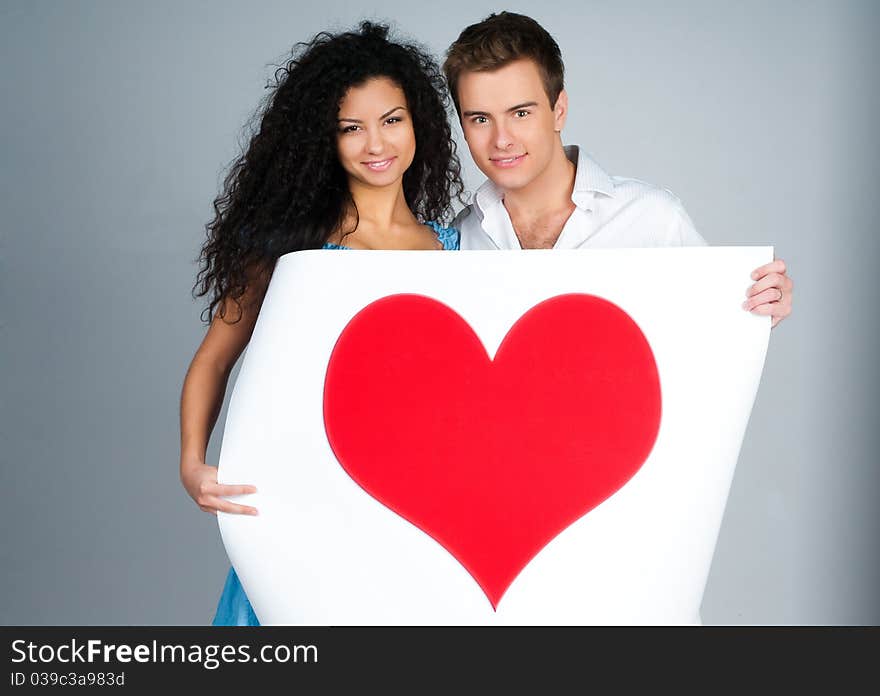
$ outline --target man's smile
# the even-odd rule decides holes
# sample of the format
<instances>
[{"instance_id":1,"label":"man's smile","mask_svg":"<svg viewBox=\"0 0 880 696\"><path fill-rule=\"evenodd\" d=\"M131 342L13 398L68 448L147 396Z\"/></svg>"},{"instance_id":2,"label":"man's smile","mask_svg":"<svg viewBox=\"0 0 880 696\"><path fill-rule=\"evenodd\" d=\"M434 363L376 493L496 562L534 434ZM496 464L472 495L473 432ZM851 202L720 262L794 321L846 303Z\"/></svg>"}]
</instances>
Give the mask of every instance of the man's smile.
<instances>
[{"instance_id":1,"label":"man's smile","mask_svg":"<svg viewBox=\"0 0 880 696\"><path fill-rule=\"evenodd\" d=\"M522 153L524 154L501 157L490 157L490 161L495 166L501 168L509 168L518 166L524 159L528 153Z\"/></svg>"}]
</instances>

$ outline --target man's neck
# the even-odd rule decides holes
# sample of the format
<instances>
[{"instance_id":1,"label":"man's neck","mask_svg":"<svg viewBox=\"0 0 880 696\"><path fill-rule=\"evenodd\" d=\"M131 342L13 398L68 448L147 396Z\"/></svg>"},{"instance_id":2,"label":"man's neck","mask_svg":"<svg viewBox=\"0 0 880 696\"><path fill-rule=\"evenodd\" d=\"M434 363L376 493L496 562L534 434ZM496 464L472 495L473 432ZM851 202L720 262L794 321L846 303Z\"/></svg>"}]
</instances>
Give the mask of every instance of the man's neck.
<instances>
[{"instance_id":1,"label":"man's neck","mask_svg":"<svg viewBox=\"0 0 880 696\"><path fill-rule=\"evenodd\" d=\"M508 213L522 248L552 248L575 207L572 201L572 195L576 173L576 166L568 160L560 142L559 146L546 170L537 178L521 189L504 191L503 203Z\"/></svg>"}]
</instances>

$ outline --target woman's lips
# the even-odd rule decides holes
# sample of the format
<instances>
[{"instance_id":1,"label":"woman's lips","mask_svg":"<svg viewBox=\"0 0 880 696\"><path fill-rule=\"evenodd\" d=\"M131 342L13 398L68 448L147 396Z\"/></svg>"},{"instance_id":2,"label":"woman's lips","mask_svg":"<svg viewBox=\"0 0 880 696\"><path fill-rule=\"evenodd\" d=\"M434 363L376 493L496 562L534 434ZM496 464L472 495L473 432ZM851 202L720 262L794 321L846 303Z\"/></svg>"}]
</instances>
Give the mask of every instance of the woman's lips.
<instances>
[{"instance_id":1,"label":"woman's lips","mask_svg":"<svg viewBox=\"0 0 880 696\"><path fill-rule=\"evenodd\" d=\"M373 171L379 172L387 170L391 165L396 157L392 157L387 159L370 161L363 162L363 164Z\"/></svg>"},{"instance_id":2,"label":"woman's lips","mask_svg":"<svg viewBox=\"0 0 880 696\"><path fill-rule=\"evenodd\" d=\"M515 155L510 157L500 158L489 158L493 165L499 168L510 168L518 166L523 160L527 154L527 153L520 155Z\"/></svg>"}]
</instances>

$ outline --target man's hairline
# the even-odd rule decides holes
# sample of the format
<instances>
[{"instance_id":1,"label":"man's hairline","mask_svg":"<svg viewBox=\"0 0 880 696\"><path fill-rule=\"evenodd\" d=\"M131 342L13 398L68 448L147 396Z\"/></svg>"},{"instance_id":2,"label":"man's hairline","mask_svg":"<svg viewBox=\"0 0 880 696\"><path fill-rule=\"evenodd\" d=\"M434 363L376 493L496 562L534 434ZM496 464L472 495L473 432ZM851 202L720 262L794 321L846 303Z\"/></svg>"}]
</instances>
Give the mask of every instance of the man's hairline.
<instances>
[{"instance_id":1,"label":"man's hairline","mask_svg":"<svg viewBox=\"0 0 880 696\"><path fill-rule=\"evenodd\" d=\"M545 81L541 64L534 58L528 55L522 55L516 57L497 66L476 69L464 68L459 72L456 82L456 93L452 95L454 104L460 120L464 117L460 105L460 96L458 93L459 86L462 78L466 73L490 73L497 72L514 63L520 61L529 61L535 66L540 75L544 94L550 103L550 108L553 109L555 105L550 98ZM560 94L565 91L564 80L560 90Z\"/></svg>"}]
</instances>

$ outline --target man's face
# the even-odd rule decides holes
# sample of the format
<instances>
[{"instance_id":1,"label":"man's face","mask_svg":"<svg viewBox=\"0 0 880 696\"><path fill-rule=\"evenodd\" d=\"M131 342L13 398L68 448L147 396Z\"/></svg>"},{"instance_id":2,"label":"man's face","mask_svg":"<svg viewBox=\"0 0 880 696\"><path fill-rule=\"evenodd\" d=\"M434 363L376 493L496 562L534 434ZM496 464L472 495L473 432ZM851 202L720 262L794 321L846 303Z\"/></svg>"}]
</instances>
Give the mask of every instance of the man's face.
<instances>
[{"instance_id":1,"label":"man's face","mask_svg":"<svg viewBox=\"0 0 880 696\"><path fill-rule=\"evenodd\" d=\"M538 67L531 59L521 59L494 71L461 73L458 84L458 96L461 113L462 130L475 163L484 174L503 190L512 191L525 188L546 171L560 142L559 133L564 125L567 108L567 99L564 90L554 106L550 104Z\"/></svg>"}]
</instances>

